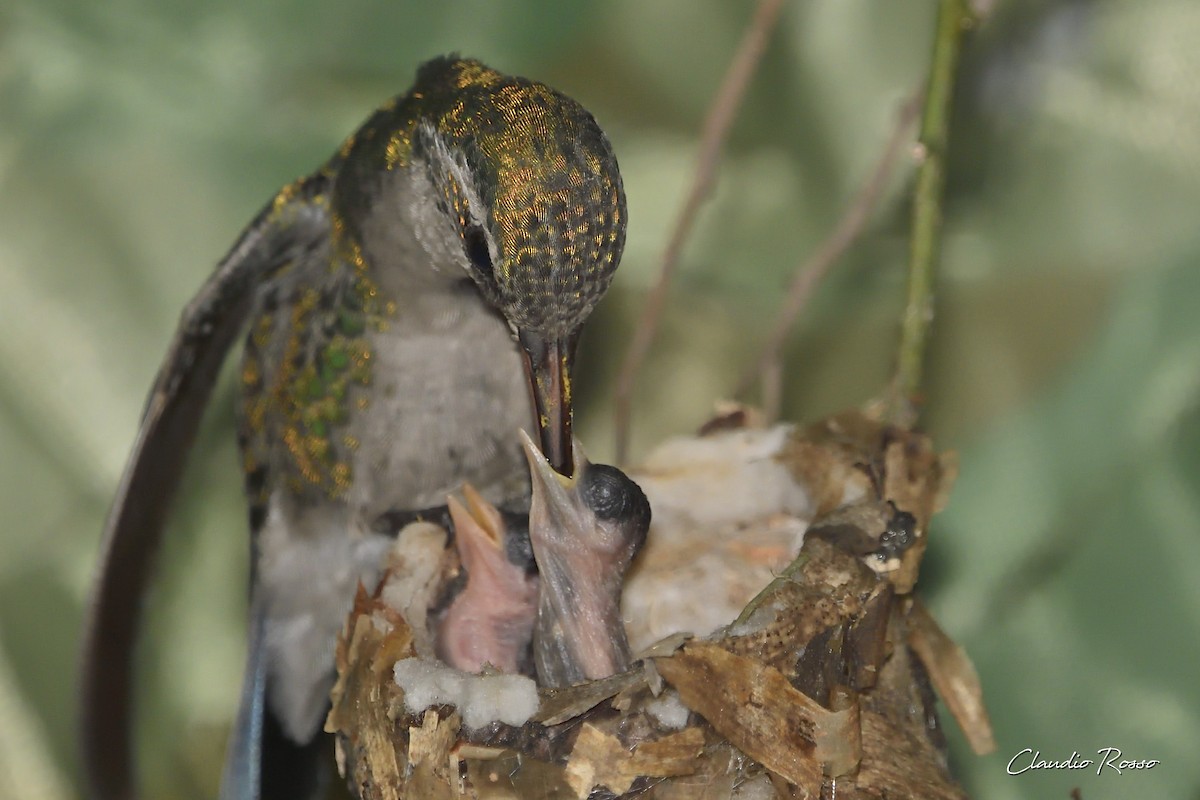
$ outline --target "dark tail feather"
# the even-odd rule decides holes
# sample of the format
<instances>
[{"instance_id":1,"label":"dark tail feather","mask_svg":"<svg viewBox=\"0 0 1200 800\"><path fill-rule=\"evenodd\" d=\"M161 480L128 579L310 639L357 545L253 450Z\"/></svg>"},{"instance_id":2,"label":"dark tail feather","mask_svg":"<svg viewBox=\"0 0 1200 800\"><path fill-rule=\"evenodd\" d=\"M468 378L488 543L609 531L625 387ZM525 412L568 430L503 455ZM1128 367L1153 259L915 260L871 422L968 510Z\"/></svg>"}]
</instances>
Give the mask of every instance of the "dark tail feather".
<instances>
[{"instance_id":1,"label":"dark tail feather","mask_svg":"<svg viewBox=\"0 0 1200 800\"><path fill-rule=\"evenodd\" d=\"M308 744L296 744L288 738L267 706L268 660L266 649L266 625L260 602L251 600L246 667L238 714L229 741L219 799L224 800L308 800L323 796L330 780L329 737L320 732Z\"/></svg>"},{"instance_id":2,"label":"dark tail feather","mask_svg":"<svg viewBox=\"0 0 1200 800\"><path fill-rule=\"evenodd\" d=\"M332 737L319 731L312 741L304 745L296 745L284 733L272 714L268 712L265 716L262 747L262 789L261 800L313 800L324 797L328 793L332 770Z\"/></svg>"},{"instance_id":3,"label":"dark tail feather","mask_svg":"<svg viewBox=\"0 0 1200 800\"><path fill-rule=\"evenodd\" d=\"M262 753L264 733L267 673L267 657L265 645L265 622L258 600L252 600L249 618L247 658L238 712L227 746L225 766L219 796L220 800L260 800Z\"/></svg>"}]
</instances>

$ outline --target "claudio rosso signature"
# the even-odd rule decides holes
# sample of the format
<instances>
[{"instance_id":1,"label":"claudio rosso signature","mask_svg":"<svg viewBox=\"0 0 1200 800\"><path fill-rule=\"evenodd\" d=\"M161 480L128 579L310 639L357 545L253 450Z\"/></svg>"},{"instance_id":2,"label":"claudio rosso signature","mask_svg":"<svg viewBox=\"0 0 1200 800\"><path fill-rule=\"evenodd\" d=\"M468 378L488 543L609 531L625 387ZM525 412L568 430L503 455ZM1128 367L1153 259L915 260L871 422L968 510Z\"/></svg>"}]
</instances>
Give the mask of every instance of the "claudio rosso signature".
<instances>
[{"instance_id":1,"label":"claudio rosso signature","mask_svg":"<svg viewBox=\"0 0 1200 800\"><path fill-rule=\"evenodd\" d=\"M1009 775L1018 775L1037 770L1072 770L1095 769L1097 775L1109 772L1120 775L1128 771L1140 771L1152 769L1162 762L1155 759L1125 759L1120 748L1112 747L1104 747L1096 751L1097 759L1084 758L1077 752L1073 751L1067 759L1055 760L1044 758L1039 750L1025 748L1011 758L1006 768Z\"/></svg>"}]
</instances>

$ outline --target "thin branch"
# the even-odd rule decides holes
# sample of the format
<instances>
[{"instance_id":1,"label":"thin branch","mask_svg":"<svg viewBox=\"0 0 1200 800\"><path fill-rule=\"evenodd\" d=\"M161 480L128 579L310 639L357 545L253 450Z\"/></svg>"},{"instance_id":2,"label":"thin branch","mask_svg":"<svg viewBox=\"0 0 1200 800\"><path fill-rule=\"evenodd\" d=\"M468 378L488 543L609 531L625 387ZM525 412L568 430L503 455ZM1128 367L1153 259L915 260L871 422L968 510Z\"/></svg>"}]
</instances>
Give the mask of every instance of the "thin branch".
<instances>
[{"instance_id":1,"label":"thin branch","mask_svg":"<svg viewBox=\"0 0 1200 800\"><path fill-rule=\"evenodd\" d=\"M722 147L748 85L757 67L784 0L760 0L711 106L703 127L695 174L689 191L663 254L658 281L648 296L641 317L617 379L615 391L616 462L622 465L626 460L630 429L631 396L637 375L653 342L665 305L666 296L683 246L689 234L698 211L711 190Z\"/></svg>"},{"instance_id":2,"label":"thin branch","mask_svg":"<svg viewBox=\"0 0 1200 800\"><path fill-rule=\"evenodd\" d=\"M906 307L902 316L897 366L888 400L887 418L894 423L909 426L915 421L914 399L919 395L930 328L934 310L934 272L939 258L944 194L946 147L948 140L950 111L963 33L977 21L965 0L940 0L936 29L919 140L921 162L916 181Z\"/></svg>"},{"instance_id":3,"label":"thin branch","mask_svg":"<svg viewBox=\"0 0 1200 800\"><path fill-rule=\"evenodd\" d=\"M735 397L743 397L759 378L777 368L781 350L795 323L813 295L818 284L863 232L903 149L920 108L921 92L916 90L900 107L883 150L874 168L856 193L835 227L817 249L797 269L775 322L763 345L757 358L742 376L733 393ZM763 408L779 407L780 398L767 396L764 387Z\"/></svg>"},{"instance_id":4,"label":"thin branch","mask_svg":"<svg viewBox=\"0 0 1200 800\"><path fill-rule=\"evenodd\" d=\"M765 361L759 373L761 388L763 418L766 424L773 424L779 417L782 409L783 385L783 365L778 356Z\"/></svg>"}]
</instances>

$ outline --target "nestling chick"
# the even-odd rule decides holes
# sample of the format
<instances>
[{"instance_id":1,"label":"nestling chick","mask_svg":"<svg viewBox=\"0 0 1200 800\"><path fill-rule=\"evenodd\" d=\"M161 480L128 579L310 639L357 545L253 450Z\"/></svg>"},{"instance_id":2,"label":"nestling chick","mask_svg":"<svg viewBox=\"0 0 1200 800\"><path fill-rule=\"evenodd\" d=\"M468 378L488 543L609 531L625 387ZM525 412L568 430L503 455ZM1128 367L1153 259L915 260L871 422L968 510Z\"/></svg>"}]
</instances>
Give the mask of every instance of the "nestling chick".
<instances>
[{"instance_id":1,"label":"nestling chick","mask_svg":"<svg viewBox=\"0 0 1200 800\"><path fill-rule=\"evenodd\" d=\"M535 665L540 686L557 687L603 678L629 668L630 650L620 610L620 597L626 570L646 538L651 518L650 504L638 485L613 466L590 464L574 440L575 473L569 478L555 471L528 435L521 432L532 475L532 497L530 513L530 539L540 575L537 618L533 638Z\"/></svg>"},{"instance_id":2,"label":"nestling chick","mask_svg":"<svg viewBox=\"0 0 1200 800\"><path fill-rule=\"evenodd\" d=\"M523 521L516 515L504 515L480 495L469 483L463 487L465 505L453 496L448 497L449 514L454 527L455 543L466 577L465 586L454 598L437 624L436 655L449 665L466 672L482 672L487 665L506 673L525 672L529 665L530 646L537 609L538 582Z\"/></svg>"}]
</instances>

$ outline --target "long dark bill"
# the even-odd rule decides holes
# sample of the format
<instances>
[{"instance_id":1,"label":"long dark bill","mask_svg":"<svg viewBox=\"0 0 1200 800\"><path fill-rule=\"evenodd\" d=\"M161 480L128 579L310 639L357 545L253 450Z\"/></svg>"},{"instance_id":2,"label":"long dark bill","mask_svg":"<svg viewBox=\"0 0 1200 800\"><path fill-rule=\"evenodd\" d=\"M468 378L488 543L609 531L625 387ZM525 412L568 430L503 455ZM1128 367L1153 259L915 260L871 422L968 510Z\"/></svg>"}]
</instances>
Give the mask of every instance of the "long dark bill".
<instances>
[{"instance_id":1,"label":"long dark bill","mask_svg":"<svg viewBox=\"0 0 1200 800\"><path fill-rule=\"evenodd\" d=\"M572 397L571 374L578 335L574 333L555 338L547 338L535 333L521 331L518 338L525 356L524 360L532 398L532 403L541 449L555 470L566 477L574 473L572 453Z\"/></svg>"}]
</instances>

